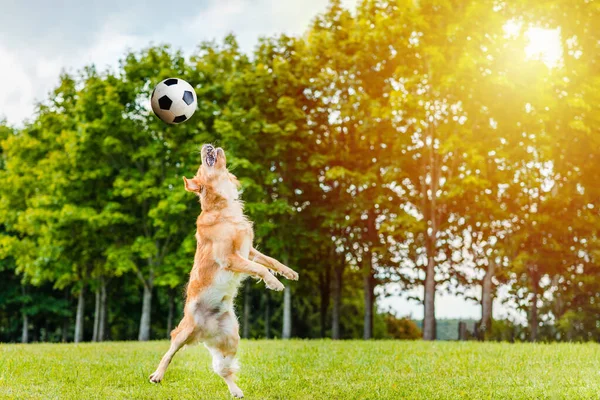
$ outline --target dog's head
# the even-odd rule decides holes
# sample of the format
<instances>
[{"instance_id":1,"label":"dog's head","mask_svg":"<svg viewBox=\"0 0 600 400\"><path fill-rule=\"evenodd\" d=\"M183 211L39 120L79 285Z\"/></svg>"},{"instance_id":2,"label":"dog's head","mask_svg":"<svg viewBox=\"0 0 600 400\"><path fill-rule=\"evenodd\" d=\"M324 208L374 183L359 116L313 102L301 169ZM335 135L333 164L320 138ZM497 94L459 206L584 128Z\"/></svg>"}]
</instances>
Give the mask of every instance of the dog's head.
<instances>
[{"instance_id":1,"label":"dog's head","mask_svg":"<svg viewBox=\"0 0 600 400\"><path fill-rule=\"evenodd\" d=\"M185 190L196 193L200 197L201 205L204 210L226 207L228 203L238 199L238 190L240 186L239 182L236 177L227 170L226 159L225 153L222 148L216 148L209 144L205 144L201 150L201 164L195 176L191 179L184 178Z\"/></svg>"}]
</instances>

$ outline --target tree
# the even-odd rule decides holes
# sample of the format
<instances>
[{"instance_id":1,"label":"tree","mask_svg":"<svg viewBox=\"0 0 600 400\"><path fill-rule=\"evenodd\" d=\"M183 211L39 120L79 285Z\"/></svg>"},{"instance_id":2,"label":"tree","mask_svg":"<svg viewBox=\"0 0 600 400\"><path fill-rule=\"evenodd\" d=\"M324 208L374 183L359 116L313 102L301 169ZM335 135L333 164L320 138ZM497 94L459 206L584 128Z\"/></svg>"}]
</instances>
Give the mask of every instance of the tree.
<instances>
[{"instance_id":1,"label":"tree","mask_svg":"<svg viewBox=\"0 0 600 400\"><path fill-rule=\"evenodd\" d=\"M378 270L389 267L389 256L380 227L397 195L391 188L392 179L386 167L393 156L389 151L394 133L389 117L389 100L385 93L391 89L390 74L401 62L401 56L396 57L397 50L390 52L391 43L402 43L401 38L409 36L409 27L402 23L409 18L406 9L395 4L366 1L360 4L355 17L342 8L339 1L332 1L329 10L316 20L308 34L308 63L312 75L311 86L306 92L306 97L316 105L309 113L309 121L317 150L313 154L311 163L320 169L319 175L325 198L336 207L326 215L326 221L337 248L343 247L350 256L342 265L348 262L360 268L363 278L364 318L363 338L368 339L373 336L374 290L378 280ZM342 283L343 269L340 265L334 275L334 338L339 336L339 296Z\"/></svg>"}]
</instances>

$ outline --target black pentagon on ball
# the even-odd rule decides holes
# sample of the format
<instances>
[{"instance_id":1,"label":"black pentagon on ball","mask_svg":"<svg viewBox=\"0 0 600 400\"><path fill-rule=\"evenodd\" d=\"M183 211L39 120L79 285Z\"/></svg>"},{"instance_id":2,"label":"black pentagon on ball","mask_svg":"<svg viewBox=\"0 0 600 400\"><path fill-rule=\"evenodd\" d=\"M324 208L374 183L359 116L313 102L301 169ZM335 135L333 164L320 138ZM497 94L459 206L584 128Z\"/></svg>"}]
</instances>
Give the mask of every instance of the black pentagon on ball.
<instances>
[{"instance_id":1,"label":"black pentagon on ball","mask_svg":"<svg viewBox=\"0 0 600 400\"><path fill-rule=\"evenodd\" d=\"M180 115L180 116L175 117L173 121L175 123L179 123L183 122L188 118L184 115Z\"/></svg>"},{"instance_id":2,"label":"black pentagon on ball","mask_svg":"<svg viewBox=\"0 0 600 400\"><path fill-rule=\"evenodd\" d=\"M172 104L173 103L171 99L165 95L161 97L158 100L159 105L162 110L169 110Z\"/></svg>"},{"instance_id":3,"label":"black pentagon on ball","mask_svg":"<svg viewBox=\"0 0 600 400\"><path fill-rule=\"evenodd\" d=\"M192 92L188 91L184 91L183 97L183 101L188 105L192 104L194 100Z\"/></svg>"},{"instance_id":4,"label":"black pentagon on ball","mask_svg":"<svg viewBox=\"0 0 600 400\"><path fill-rule=\"evenodd\" d=\"M164 81L164 83L165 85L170 86L174 85L178 83L178 79L174 78L171 78Z\"/></svg>"}]
</instances>

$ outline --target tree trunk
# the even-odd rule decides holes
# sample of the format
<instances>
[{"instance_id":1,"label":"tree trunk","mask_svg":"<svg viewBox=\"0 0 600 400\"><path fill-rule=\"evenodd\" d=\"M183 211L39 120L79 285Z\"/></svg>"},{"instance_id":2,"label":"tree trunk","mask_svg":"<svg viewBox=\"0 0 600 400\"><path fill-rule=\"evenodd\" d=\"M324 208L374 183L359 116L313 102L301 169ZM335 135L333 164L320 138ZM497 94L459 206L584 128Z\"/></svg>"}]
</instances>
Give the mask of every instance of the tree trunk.
<instances>
[{"instance_id":1,"label":"tree trunk","mask_svg":"<svg viewBox=\"0 0 600 400\"><path fill-rule=\"evenodd\" d=\"M292 313L291 294L291 290L289 284L292 282L288 282L284 289L283 314L282 339L290 339L292 331ZM287 254L284 254L282 262L286 265L290 264L289 263L289 259Z\"/></svg>"},{"instance_id":2,"label":"tree trunk","mask_svg":"<svg viewBox=\"0 0 600 400\"><path fill-rule=\"evenodd\" d=\"M32 329L32 342L35 343L39 342L39 337L40 331L38 327L34 321Z\"/></svg>"},{"instance_id":3,"label":"tree trunk","mask_svg":"<svg viewBox=\"0 0 600 400\"><path fill-rule=\"evenodd\" d=\"M563 315L565 311L563 295L562 291L560 289L560 275L555 275L552 280L552 286L558 289L553 293L554 302L553 307L553 313L557 319Z\"/></svg>"},{"instance_id":4,"label":"tree trunk","mask_svg":"<svg viewBox=\"0 0 600 400\"><path fill-rule=\"evenodd\" d=\"M367 260L368 271L364 275L363 280L364 302L364 320L363 339L368 340L372 338L373 332L373 318L374 298L373 275L373 269L371 265L372 260Z\"/></svg>"},{"instance_id":5,"label":"tree trunk","mask_svg":"<svg viewBox=\"0 0 600 400\"><path fill-rule=\"evenodd\" d=\"M44 330L42 340L44 342L48 342L49 340L49 320L47 317L44 322Z\"/></svg>"},{"instance_id":6,"label":"tree trunk","mask_svg":"<svg viewBox=\"0 0 600 400\"><path fill-rule=\"evenodd\" d=\"M265 292L265 337L266 339L270 339L270 297L268 292Z\"/></svg>"},{"instance_id":7,"label":"tree trunk","mask_svg":"<svg viewBox=\"0 0 600 400\"><path fill-rule=\"evenodd\" d=\"M97 288L95 292L95 305L94 320L93 331L92 342L97 342L98 340L98 329L100 314L100 288Z\"/></svg>"},{"instance_id":8,"label":"tree trunk","mask_svg":"<svg viewBox=\"0 0 600 400\"><path fill-rule=\"evenodd\" d=\"M68 317L64 317L66 318L63 318L62 337L61 339L63 343L69 342L68 341L69 322L69 318Z\"/></svg>"},{"instance_id":9,"label":"tree trunk","mask_svg":"<svg viewBox=\"0 0 600 400\"><path fill-rule=\"evenodd\" d=\"M343 258L339 264L334 269L333 292L332 322L332 339L337 340L341 339L340 322L340 318L342 303L342 297L343 275L345 265L345 261Z\"/></svg>"},{"instance_id":10,"label":"tree trunk","mask_svg":"<svg viewBox=\"0 0 600 400\"><path fill-rule=\"evenodd\" d=\"M97 338L99 342L105 341L105 337L107 325L107 296L106 281L103 276L100 279L100 315L98 329L98 336Z\"/></svg>"},{"instance_id":11,"label":"tree trunk","mask_svg":"<svg viewBox=\"0 0 600 400\"><path fill-rule=\"evenodd\" d=\"M250 291L251 289L250 284L250 280L246 280L245 284L244 301L243 324L243 338L248 339L250 330L250 317L251 309L250 311L251 304Z\"/></svg>"},{"instance_id":12,"label":"tree trunk","mask_svg":"<svg viewBox=\"0 0 600 400\"><path fill-rule=\"evenodd\" d=\"M284 291L283 315L283 319L282 338L285 339L290 339L291 337L292 324L291 301L291 290L289 286L285 286Z\"/></svg>"},{"instance_id":13,"label":"tree trunk","mask_svg":"<svg viewBox=\"0 0 600 400\"><path fill-rule=\"evenodd\" d=\"M29 326L28 316L24 311L22 314L22 329L21 342L24 343L28 343L29 339L28 338L28 334L29 330L28 326Z\"/></svg>"},{"instance_id":14,"label":"tree trunk","mask_svg":"<svg viewBox=\"0 0 600 400\"><path fill-rule=\"evenodd\" d=\"M436 328L435 305L436 286L435 275L435 252L436 246L437 230L435 216L432 216L431 221L433 225L431 232L426 238L427 260L426 272L424 288L424 310L423 333L423 340L436 340L437 336Z\"/></svg>"},{"instance_id":15,"label":"tree trunk","mask_svg":"<svg viewBox=\"0 0 600 400\"><path fill-rule=\"evenodd\" d=\"M22 297L23 295L22 316L22 329L21 342L24 343L28 343L29 341L29 321L27 313L25 311L25 304L26 288L24 284L21 287Z\"/></svg>"},{"instance_id":16,"label":"tree trunk","mask_svg":"<svg viewBox=\"0 0 600 400\"><path fill-rule=\"evenodd\" d=\"M537 342L538 330L538 309L537 305L538 297L539 285L539 281L537 277L537 271L530 269L531 273L532 285L532 290L533 296L531 301L530 314L530 342Z\"/></svg>"},{"instance_id":17,"label":"tree trunk","mask_svg":"<svg viewBox=\"0 0 600 400\"><path fill-rule=\"evenodd\" d=\"M320 309L320 337L325 339L327 330L327 315L329 307L330 300L331 270L331 266L327 265L324 271L320 275L321 284Z\"/></svg>"},{"instance_id":18,"label":"tree trunk","mask_svg":"<svg viewBox=\"0 0 600 400\"><path fill-rule=\"evenodd\" d=\"M423 198L429 200L429 205L425 209L429 226L426 238L427 263L424 290L424 307L423 340L436 340L435 296L436 292L435 267L435 259L437 247L438 220L437 199L437 195L439 184L439 171L435 153L435 128L432 123L428 128L430 137L429 160L427 167L430 179L428 191L424 185Z\"/></svg>"},{"instance_id":19,"label":"tree trunk","mask_svg":"<svg viewBox=\"0 0 600 400\"><path fill-rule=\"evenodd\" d=\"M493 284L492 279L495 274L495 259L493 255L488 260L488 264L485 276L484 276L482 284L482 317L480 325L480 330L481 338L485 340L486 333L490 333L492 321L493 293Z\"/></svg>"},{"instance_id":20,"label":"tree trunk","mask_svg":"<svg viewBox=\"0 0 600 400\"><path fill-rule=\"evenodd\" d=\"M374 271L374 265L373 260L374 256L372 248L378 242L378 236L376 226L376 217L374 209L370 209L368 213L367 223L368 239L368 250L365 254L363 277L364 309L363 340L370 340L373 336L373 319L374 297L374 288L375 284Z\"/></svg>"},{"instance_id":21,"label":"tree trunk","mask_svg":"<svg viewBox=\"0 0 600 400\"><path fill-rule=\"evenodd\" d=\"M167 338L170 338L170 334L172 330L173 327L174 309L175 288L170 288L168 294L168 306L167 327Z\"/></svg>"},{"instance_id":22,"label":"tree trunk","mask_svg":"<svg viewBox=\"0 0 600 400\"><path fill-rule=\"evenodd\" d=\"M435 325L436 321L435 314L435 276L434 278L435 270L435 266L433 256L429 255L428 258L424 290L424 310L423 333L423 340L436 340L436 329Z\"/></svg>"},{"instance_id":23,"label":"tree trunk","mask_svg":"<svg viewBox=\"0 0 600 400\"><path fill-rule=\"evenodd\" d=\"M86 286L84 282L79 293L78 300L76 317L75 334L74 342L79 343L83 341L84 335L84 322L85 302Z\"/></svg>"},{"instance_id":24,"label":"tree trunk","mask_svg":"<svg viewBox=\"0 0 600 400\"><path fill-rule=\"evenodd\" d=\"M61 339L63 343L67 343L69 336L69 326L70 320L68 317L64 317L63 320L62 333L62 337ZM68 305L70 302L70 293L68 289L64 289L65 300Z\"/></svg>"},{"instance_id":25,"label":"tree trunk","mask_svg":"<svg viewBox=\"0 0 600 400\"><path fill-rule=\"evenodd\" d=\"M149 284L145 283L143 287L143 294L142 313L140 321L139 333L138 338L139 341L147 341L150 339L151 317L152 290Z\"/></svg>"},{"instance_id":26,"label":"tree trunk","mask_svg":"<svg viewBox=\"0 0 600 400\"><path fill-rule=\"evenodd\" d=\"M538 327L538 318L537 301L538 297L536 292L534 292L532 300L531 309L530 328L531 332L530 341L533 342L537 341Z\"/></svg>"},{"instance_id":27,"label":"tree trunk","mask_svg":"<svg viewBox=\"0 0 600 400\"><path fill-rule=\"evenodd\" d=\"M265 313L265 338L270 340L270 295L268 290L267 289L264 293Z\"/></svg>"},{"instance_id":28,"label":"tree trunk","mask_svg":"<svg viewBox=\"0 0 600 400\"><path fill-rule=\"evenodd\" d=\"M462 321L459 321L458 328L458 340L461 341L466 341L467 339L467 331L466 322Z\"/></svg>"}]
</instances>

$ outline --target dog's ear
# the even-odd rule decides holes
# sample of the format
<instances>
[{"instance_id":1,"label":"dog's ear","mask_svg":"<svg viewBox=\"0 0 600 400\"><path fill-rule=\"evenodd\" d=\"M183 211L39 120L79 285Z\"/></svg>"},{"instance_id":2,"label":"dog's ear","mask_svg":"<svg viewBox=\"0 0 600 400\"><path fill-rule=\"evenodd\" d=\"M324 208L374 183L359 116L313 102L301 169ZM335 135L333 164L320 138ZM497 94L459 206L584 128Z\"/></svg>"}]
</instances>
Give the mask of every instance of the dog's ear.
<instances>
[{"instance_id":1,"label":"dog's ear","mask_svg":"<svg viewBox=\"0 0 600 400\"><path fill-rule=\"evenodd\" d=\"M201 187L196 181L192 179L188 179L185 177L183 177L184 182L185 190L190 192L199 193L201 189Z\"/></svg>"}]
</instances>

